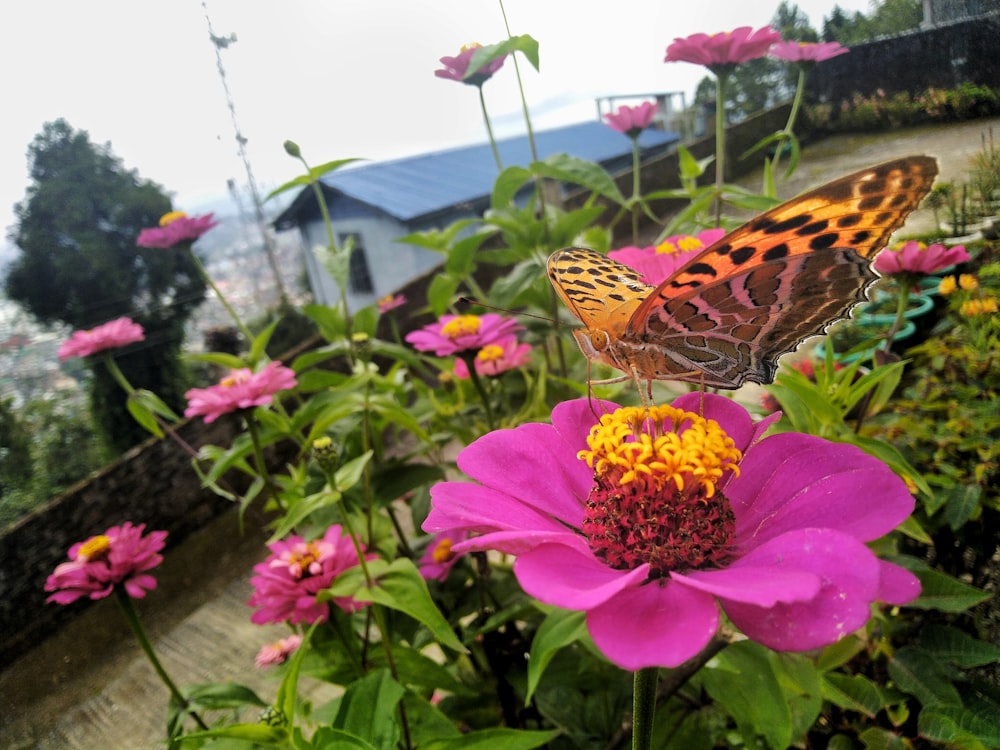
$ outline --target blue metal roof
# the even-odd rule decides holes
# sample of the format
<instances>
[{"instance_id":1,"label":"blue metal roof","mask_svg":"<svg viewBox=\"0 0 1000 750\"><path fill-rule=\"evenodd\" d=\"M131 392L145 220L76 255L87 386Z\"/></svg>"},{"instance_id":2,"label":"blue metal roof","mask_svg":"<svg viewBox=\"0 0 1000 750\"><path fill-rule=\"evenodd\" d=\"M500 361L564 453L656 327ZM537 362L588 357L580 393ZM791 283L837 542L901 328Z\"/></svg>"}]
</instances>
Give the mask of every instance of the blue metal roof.
<instances>
[{"instance_id":1,"label":"blue metal roof","mask_svg":"<svg viewBox=\"0 0 1000 750\"><path fill-rule=\"evenodd\" d=\"M492 151L488 143L368 164L328 174L322 178L323 184L405 222L461 204L482 199L490 194L498 172ZM631 141L625 136L596 120L534 133L540 160L559 152L602 164L631 155ZM532 160L526 135L498 141L498 148L503 166L527 166ZM660 152L681 139L677 133L648 129L638 137L642 151Z\"/></svg>"}]
</instances>

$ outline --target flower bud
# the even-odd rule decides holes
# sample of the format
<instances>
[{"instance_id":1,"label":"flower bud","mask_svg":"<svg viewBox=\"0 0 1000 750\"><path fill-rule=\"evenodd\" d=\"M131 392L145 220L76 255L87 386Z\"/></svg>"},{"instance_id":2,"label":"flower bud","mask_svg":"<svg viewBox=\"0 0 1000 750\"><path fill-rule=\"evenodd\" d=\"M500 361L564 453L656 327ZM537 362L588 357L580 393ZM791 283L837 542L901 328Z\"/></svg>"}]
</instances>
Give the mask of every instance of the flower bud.
<instances>
[{"instance_id":1,"label":"flower bud","mask_svg":"<svg viewBox=\"0 0 1000 750\"><path fill-rule=\"evenodd\" d=\"M301 151L298 145L293 141L289 140L285 140L283 144L284 149L287 154L295 158L301 158Z\"/></svg>"}]
</instances>

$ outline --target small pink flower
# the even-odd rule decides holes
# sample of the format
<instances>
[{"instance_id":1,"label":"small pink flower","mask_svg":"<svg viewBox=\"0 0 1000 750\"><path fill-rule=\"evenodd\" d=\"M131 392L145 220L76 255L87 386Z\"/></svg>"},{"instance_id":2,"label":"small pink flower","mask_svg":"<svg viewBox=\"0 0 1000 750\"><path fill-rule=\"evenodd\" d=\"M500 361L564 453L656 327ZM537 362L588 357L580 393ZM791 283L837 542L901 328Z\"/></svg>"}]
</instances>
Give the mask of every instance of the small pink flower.
<instances>
[{"instance_id":1,"label":"small pink flower","mask_svg":"<svg viewBox=\"0 0 1000 750\"><path fill-rule=\"evenodd\" d=\"M301 645L302 641L302 637L298 635L291 635L291 636L263 646L259 651L255 658L255 663L257 667L262 669L267 667L279 665L285 662Z\"/></svg>"},{"instance_id":2,"label":"small pink flower","mask_svg":"<svg viewBox=\"0 0 1000 750\"><path fill-rule=\"evenodd\" d=\"M656 103L648 101L635 106L620 106L615 112L605 114L604 119L611 128L632 138L638 137L641 132L651 124L655 116L657 109Z\"/></svg>"},{"instance_id":3,"label":"small pink flower","mask_svg":"<svg viewBox=\"0 0 1000 750\"><path fill-rule=\"evenodd\" d=\"M912 274L929 275L955 264L968 261L970 257L963 245L948 248L938 243L928 246L916 241L908 241L893 249L884 249L875 259L872 267L882 275Z\"/></svg>"},{"instance_id":4,"label":"small pink flower","mask_svg":"<svg viewBox=\"0 0 1000 750\"><path fill-rule=\"evenodd\" d=\"M143 537L144 523L136 526L126 522L120 526L111 527L104 533L75 544L67 552L71 561L59 564L45 582L45 591L55 591L46 601L62 604L68 604L84 596L94 600L109 596L116 585L123 585L128 595L134 598L143 598L146 592L155 589L157 584L156 579L143 573L158 566L164 558L158 553L163 549L167 531L155 531Z\"/></svg>"},{"instance_id":5,"label":"small pink flower","mask_svg":"<svg viewBox=\"0 0 1000 750\"><path fill-rule=\"evenodd\" d=\"M514 319L496 314L488 313L483 315L444 315L436 322L406 335L405 340L420 351L429 351L440 357L452 355L462 351L477 350L523 328Z\"/></svg>"},{"instance_id":6,"label":"small pink flower","mask_svg":"<svg viewBox=\"0 0 1000 750\"><path fill-rule=\"evenodd\" d=\"M444 582L453 566L462 555L454 553L452 549L453 545L463 541L469 536L467 532L460 531L458 532L443 532L434 536L418 563L419 571L422 577L427 580L436 580Z\"/></svg>"},{"instance_id":7,"label":"small pink flower","mask_svg":"<svg viewBox=\"0 0 1000 750\"><path fill-rule=\"evenodd\" d=\"M255 575L249 580L255 591L246 604L259 608L251 617L251 621L258 624L288 622L292 624L317 622L328 618L330 602L349 613L367 605L355 601L349 597L338 597L326 602L317 602L316 595L330 586L337 576L358 564L358 558L350 538L342 533L340 525L331 525L321 539L308 542L301 536L292 536L267 546L271 552L265 561L254 566Z\"/></svg>"},{"instance_id":8,"label":"small pink flower","mask_svg":"<svg viewBox=\"0 0 1000 750\"><path fill-rule=\"evenodd\" d=\"M402 294L398 294L394 296L390 294L378 300L377 305L379 312L384 314L403 305L407 302L406 296Z\"/></svg>"},{"instance_id":9,"label":"small pink flower","mask_svg":"<svg viewBox=\"0 0 1000 750\"><path fill-rule=\"evenodd\" d=\"M295 372L278 362L271 361L261 371L254 373L248 368L235 369L217 385L206 388L189 389L184 396L189 400L184 416L189 417L203 415L205 423L211 423L224 414L238 410L270 404L275 393L296 387Z\"/></svg>"},{"instance_id":10,"label":"small pink flower","mask_svg":"<svg viewBox=\"0 0 1000 750\"><path fill-rule=\"evenodd\" d=\"M848 48L842 46L837 42L825 42L819 43L788 41L779 41L771 49L769 54L775 58L797 63L818 63L849 52Z\"/></svg>"},{"instance_id":11,"label":"small pink flower","mask_svg":"<svg viewBox=\"0 0 1000 750\"><path fill-rule=\"evenodd\" d=\"M74 357L84 357L102 351L123 346L144 340L144 332L141 326L126 317L122 317L91 329L74 331L71 338L61 344L57 353L61 362Z\"/></svg>"},{"instance_id":12,"label":"small pink flower","mask_svg":"<svg viewBox=\"0 0 1000 750\"><path fill-rule=\"evenodd\" d=\"M609 257L618 262L628 266L642 275L646 283L654 286L658 285L691 259L725 235L725 229L707 229L696 235L673 235L657 245L640 248L631 246L608 252Z\"/></svg>"},{"instance_id":13,"label":"small pink flower","mask_svg":"<svg viewBox=\"0 0 1000 750\"><path fill-rule=\"evenodd\" d=\"M483 376L495 376L509 370L524 366L530 361L531 344L518 343L516 336L510 334L482 347L475 356L474 364L477 374ZM456 359L454 370L455 376L460 379L469 379L469 371L466 362L462 359Z\"/></svg>"},{"instance_id":14,"label":"small pink flower","mask_svg":"<svg viewBox=\"0 0 1000 750\"><path fill-rule=\"evenodd\" d=\"M677 38L668 46L664 62L680 61L703 65L718 73L717 68L726 68L765 56L774 44L781 41L780 34L768 26L757 30L748 26L737 28L729 32L722 32L710 35L699 33L683 38Z\"/></svg>"},{"instance_id":15,"label":"small pink flower","mask_svg":"<svg viewBox=\"0 0 1000 750\"><path fill-rule=\"evenodd\" d=\"M213 219L213 213L189 218L184 212L171 212L160 218L160 226L155 228L146 228L141 231L136 243L140 247L165 249L173 247L183 242L193 242L219 223Z\"/></svg>"},{"instance_id":16,"label":"small pink flower","mask_svg":"<svg viewBox=\"0 0 1000 750\"><path fill-rule=\"evenodd\" d=\"M477 43L471 43L462 47L458 55L454 57L447 56L440 58L440 63L445 67L435 71L435 76L480 87L487 81L503 66L506 56L498 58L480 68L471 75L467 75L470 62L476 51L483 46Z\"/></svg>"}]
</instances>

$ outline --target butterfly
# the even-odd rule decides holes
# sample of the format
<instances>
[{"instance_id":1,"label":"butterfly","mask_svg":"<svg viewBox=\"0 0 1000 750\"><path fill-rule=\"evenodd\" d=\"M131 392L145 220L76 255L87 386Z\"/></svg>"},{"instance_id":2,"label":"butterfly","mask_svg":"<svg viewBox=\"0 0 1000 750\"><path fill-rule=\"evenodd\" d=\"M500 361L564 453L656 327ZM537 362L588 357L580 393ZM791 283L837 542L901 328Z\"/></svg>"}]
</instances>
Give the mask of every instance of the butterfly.
<instances>
[{"instance_id":1,"label":"butterfly","mask_svg":"<svg viewBox=\"0 0 1000 750\"><path fill-rule=\"evenodd\" d=\"M719 388L737 388L747 382L770 383L774 378L779 357L795 349L804 339L823 332L830 323L847 317L852 306L865 299L868 286L878 278L869 263L930 189L937 171L936 159L912 155L884 163L841 178L799 196L760 215L700 252L657 286L649 286L637 272L591 249L572 247L554 252L547 261L548 276L558 295L585 327L573 331L581 350L589 359L610 365L636 380L670 379Z\"/></svg>"}]
</instances>

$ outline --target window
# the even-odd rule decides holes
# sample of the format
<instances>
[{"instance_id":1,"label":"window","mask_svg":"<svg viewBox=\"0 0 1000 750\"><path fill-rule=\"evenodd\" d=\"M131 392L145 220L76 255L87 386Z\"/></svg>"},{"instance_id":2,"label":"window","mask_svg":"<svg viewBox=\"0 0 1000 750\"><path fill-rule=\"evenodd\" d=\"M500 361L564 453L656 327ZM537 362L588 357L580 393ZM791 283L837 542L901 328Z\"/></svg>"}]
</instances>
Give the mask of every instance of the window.
<instances>
[{"instance_id":1,"label":"window","mask_svg":"<svg viewBox=\"0 0 1000 750\"><path fill-rule=\"evenodd\" d=\"M348 242L352 242L352 251L350 257L348 283L350 291L357 294L374 294L374 286L370 272L364 246L360 234L352 232L339 234L338 243L342 248L346 246Z\"/></svg>"}]
</instances>

